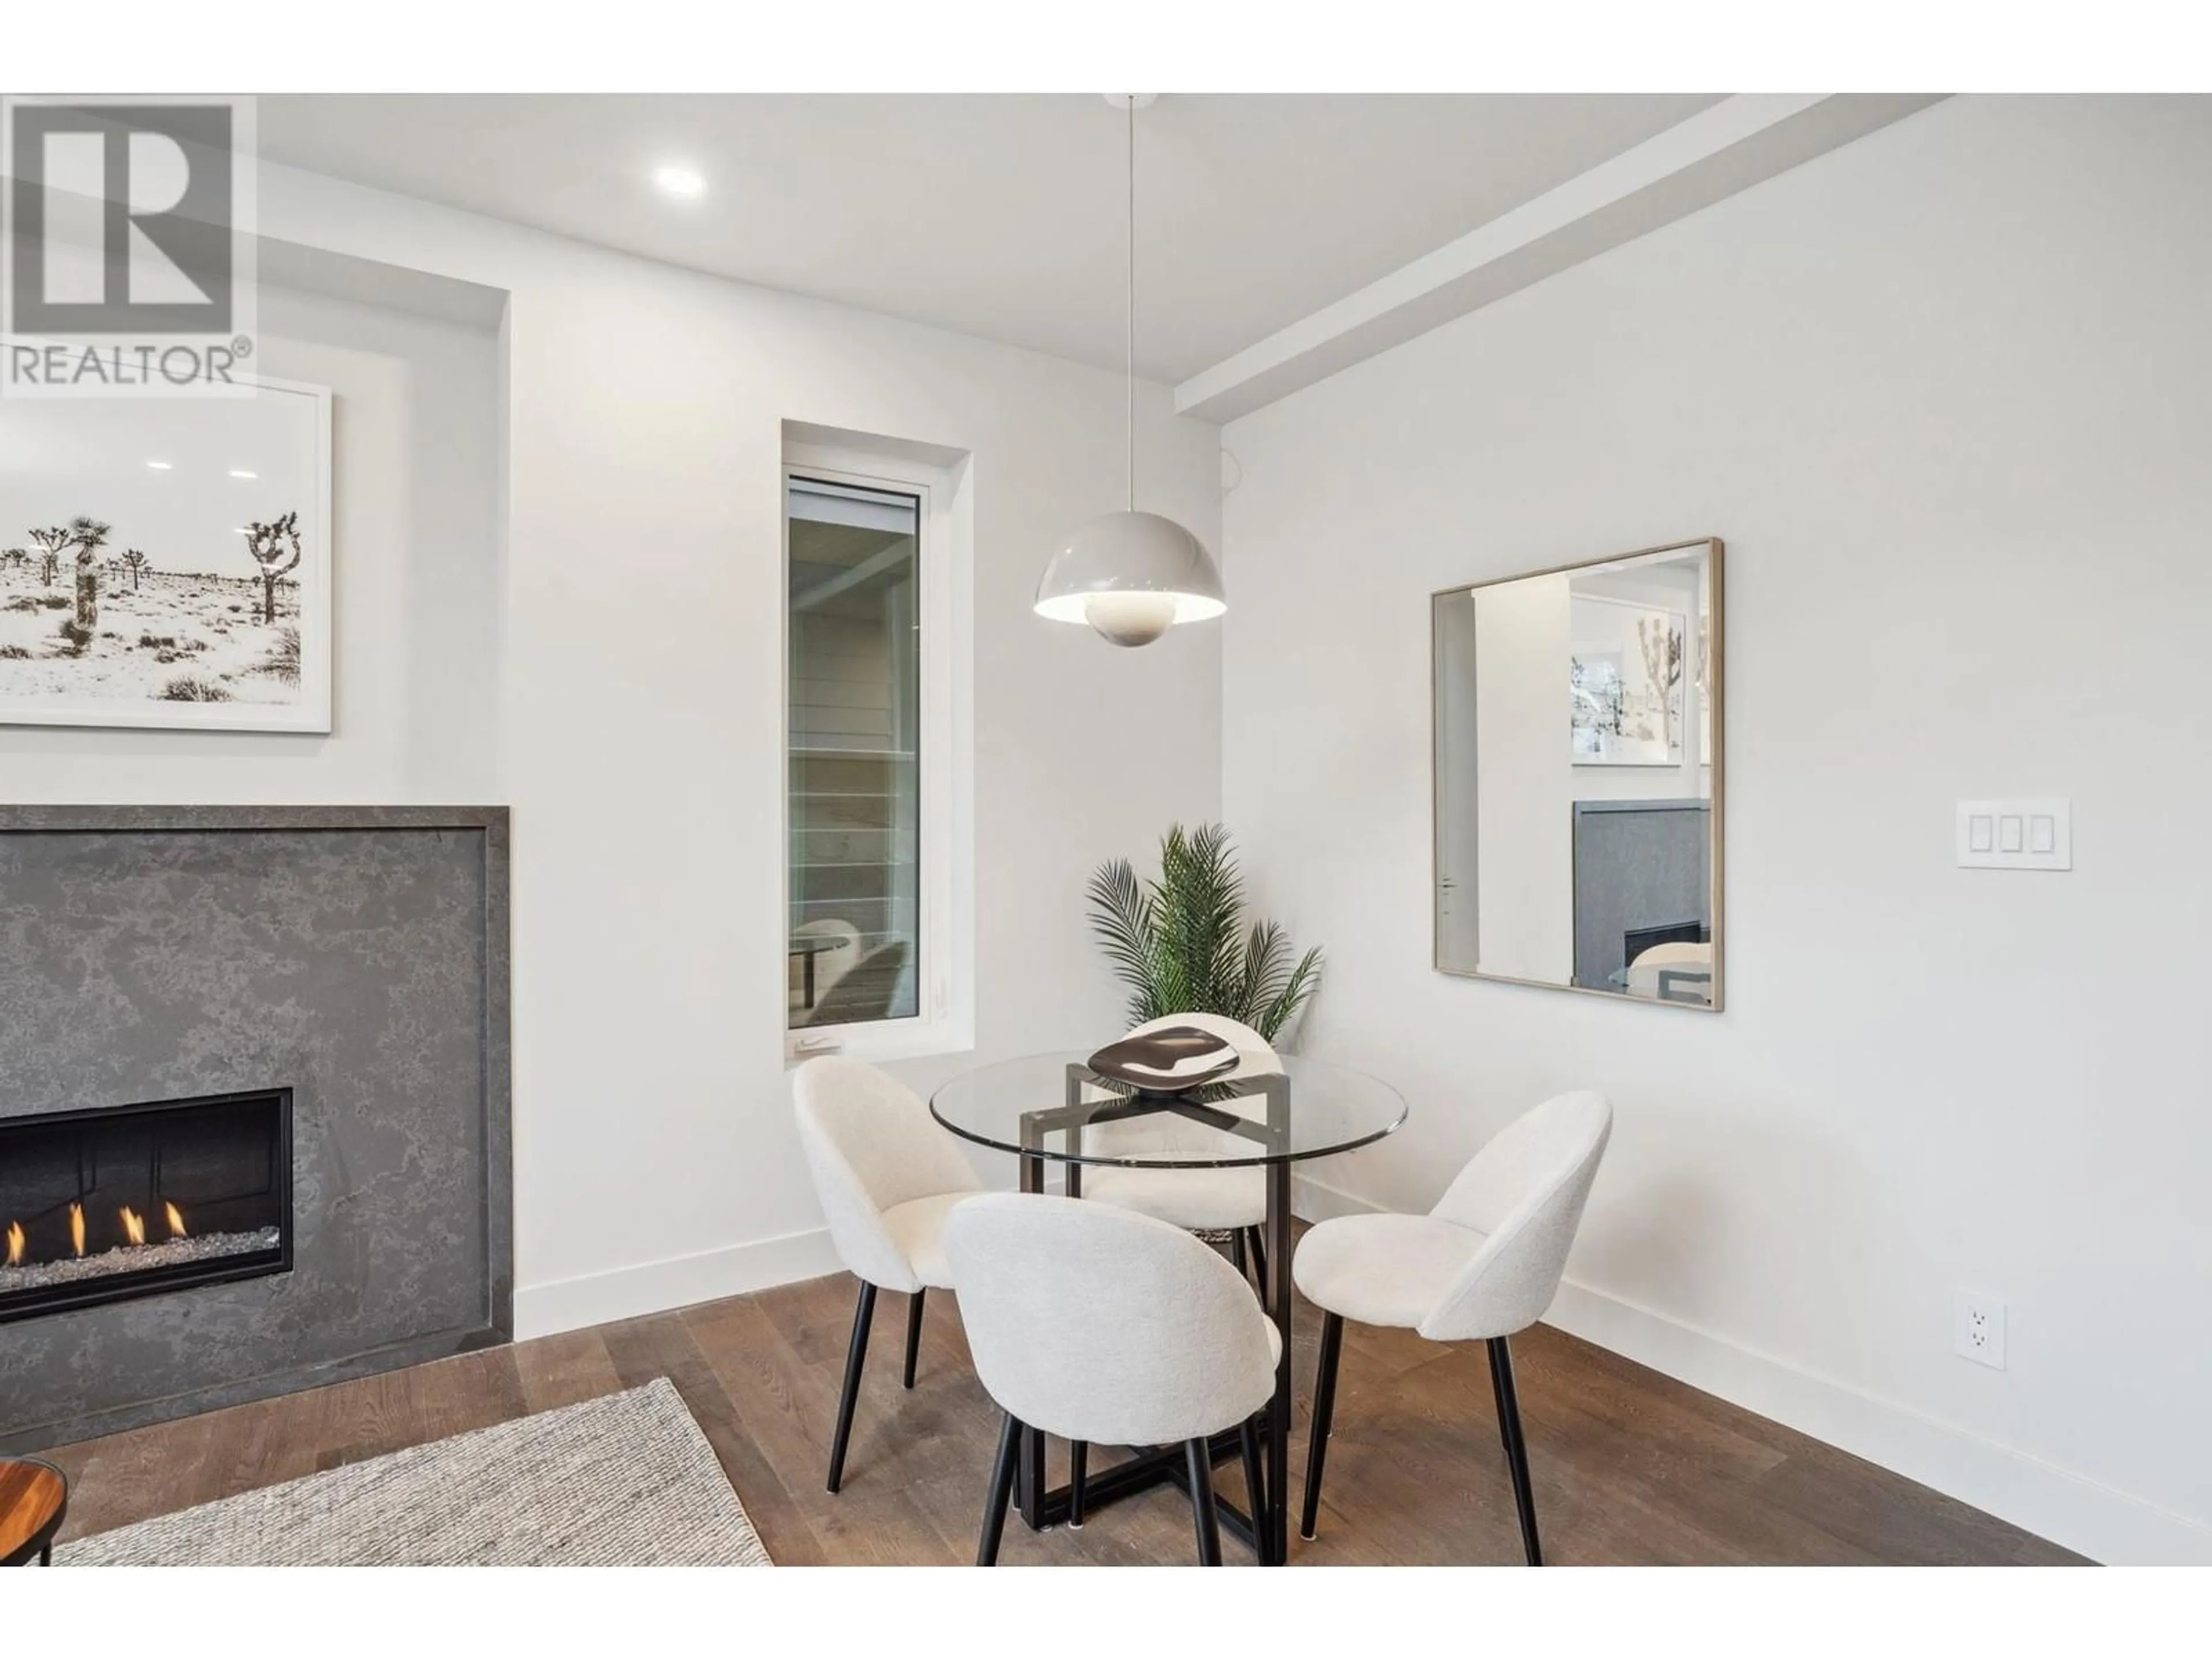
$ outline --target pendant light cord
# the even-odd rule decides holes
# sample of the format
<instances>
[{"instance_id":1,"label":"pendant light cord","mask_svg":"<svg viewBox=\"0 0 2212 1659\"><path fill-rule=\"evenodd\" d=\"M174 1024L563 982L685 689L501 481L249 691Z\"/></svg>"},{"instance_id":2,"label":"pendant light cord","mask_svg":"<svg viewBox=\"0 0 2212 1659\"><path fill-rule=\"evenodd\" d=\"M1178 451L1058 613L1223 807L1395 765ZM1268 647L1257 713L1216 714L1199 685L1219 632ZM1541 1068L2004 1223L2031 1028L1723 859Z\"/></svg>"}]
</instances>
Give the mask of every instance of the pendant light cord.
<instances>
[{"instance_id":1,"label":"pendant light cord","mask_svg":"<svg viewBox=\"0 0 2212 1659\"><path fill-rule=\"evenodd\" d=\"M1127 112L1127 264L1125 359L1127 510L1134 512L1134 408L1133 374L1134 240L1134 164L1133 134L1136 94L1129 94Z\"/></svg>"}]
</instances>

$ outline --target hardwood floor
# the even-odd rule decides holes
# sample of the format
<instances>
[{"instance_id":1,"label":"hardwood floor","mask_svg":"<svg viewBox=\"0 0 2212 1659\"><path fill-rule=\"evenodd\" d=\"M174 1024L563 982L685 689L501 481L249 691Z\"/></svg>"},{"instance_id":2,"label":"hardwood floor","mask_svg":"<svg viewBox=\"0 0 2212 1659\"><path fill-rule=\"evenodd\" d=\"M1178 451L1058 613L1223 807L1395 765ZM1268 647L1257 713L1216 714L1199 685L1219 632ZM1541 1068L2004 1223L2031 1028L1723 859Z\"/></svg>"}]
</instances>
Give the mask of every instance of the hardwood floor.
<instances>
[{"instance_id":1,"label":"hardwood floor","mask_svg":"<svg viewBox=\"0 0 2212 1659\"><path fill-rule=\"evenodd\" d=\"M842 1494L826 1494L823 1481L854 1291L842 1275L469 1356L98 1439L46 1454L73 1481L66 1539L667 1376L681 1389L777 1563L926 1564L971 1561L999 1417L971 1373L952 1296L930 1297L916 1389L898 1387L905 1299L882 1297ZM1547 1559L1556 1564L2065 1564L2079 1558L1977 1510L1546 1327L1515 1340L1522 1407ZM1521 1549L1481 1344L1443 1348L1407 1333L1347 1326L1318 1540L1292 1540L1293 1564L1514 1564ZM1084 1529L1035 1534L1010 1521L1001 1559L1006 1565L1184 1563L1193 1550L1188 1502L1162 1490L1096 1513ZM1293 1485L1303 1477L1304 1418L1318 1317L1302 1307ZM1224 1493L1242 1504L1242 1475L1232 1462L1218 1471ZM1064 1479L1064 1448L1054 1445L1054 1480Z\"/></svg>"}]
</instances>

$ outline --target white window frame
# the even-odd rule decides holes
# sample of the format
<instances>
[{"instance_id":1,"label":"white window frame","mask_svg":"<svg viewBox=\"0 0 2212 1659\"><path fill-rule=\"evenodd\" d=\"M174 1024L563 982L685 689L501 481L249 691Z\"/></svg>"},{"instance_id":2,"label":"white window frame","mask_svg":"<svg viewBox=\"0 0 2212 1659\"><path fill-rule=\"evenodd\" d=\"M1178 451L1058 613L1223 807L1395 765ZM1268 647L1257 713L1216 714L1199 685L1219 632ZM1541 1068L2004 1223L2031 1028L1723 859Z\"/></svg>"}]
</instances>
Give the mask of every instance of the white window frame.
<instances>
[{"instance_id":1,"label":"white window frame","mask_svg":"<svg viewBox=\"0 0 2212 1659\"><path fill-rule=\"evenodd\" d=\"M779 917L788 939L791 885L791 725L790 497L793 481L807 479L918 496L919 821L917 1012L912 1016L832 1026L789 1028L787 1003L782 1011L788 1062L831 1052L878 1060L972 1049L972 657L969 596L972 556L964 464L939 465L897 453L787 440L781 477L783 738L778 761L782 823Z\"/></svg>"}]
</instances>

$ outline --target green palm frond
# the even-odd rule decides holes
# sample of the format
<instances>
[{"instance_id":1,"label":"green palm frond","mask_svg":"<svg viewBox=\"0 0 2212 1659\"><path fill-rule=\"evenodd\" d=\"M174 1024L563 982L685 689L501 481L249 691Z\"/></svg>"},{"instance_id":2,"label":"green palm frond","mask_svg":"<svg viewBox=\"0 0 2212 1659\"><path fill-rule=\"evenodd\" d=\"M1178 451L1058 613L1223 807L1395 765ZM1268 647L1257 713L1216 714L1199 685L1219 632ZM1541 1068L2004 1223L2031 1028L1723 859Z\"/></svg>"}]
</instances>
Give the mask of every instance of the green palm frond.
<instances>
[{"instance_id":1,"label":"green palm frond","mask_svg":"<svg viewBox=\"0 0 2212 1659\"><path fill-rule=\"evenodd\" d=\"M1133 1025L1157 1016L1153 947L1154 915L1152 901L1127 860L1111 862L1095 873L1089 885L1093 928L1118 976L1131 988L1130 1016Z\"/></svg>"},{"instance_id":2,"label":"green palm frond","mask_svg":"<svg viewBox=\"0 0 2212 1659\"><path fill-rule=\"evenodd\" d=\"M1161 988L1169 997L1169 1012L1212 1007L1224 1000L1226 975L1234 966L1236 933L1242 906L1241 885L1225 834L1218 826L1204 826L1189 835L1176 825L1163 842L1158 907L1163 921L1162 942L1169 974Z\"/></svg>"},{"instance_id":3,"label":"green palm frond","mask_svg":"<svg viewBox=\"0 0 2212 1659\"><path fill-rule=\"evenodd\" d=\"M1293 969L1290 940L1279 924L1263 921L1244 931L1243 882L1230 836L1223 825L1207 823L1192 830L1171 825L1160 844L1160 876L1150 883L1139 878L1127 860L1112 861L1095 872L1088 886L1092 926L1117 976L1131 989L1130 1014L1133 1024L1168 1013L1202 1012L1221 1014L1252 1026L1272 1042L1318 988L1321 952L1310 950Z\"/></svg>"},{"instance_id":4,"label":"green palm frond","mask_svg":"<svg viewBox=\"0 0 2212 1659\"><path fill-rule=\"evenodd\" d=\"M1255 923L1243 952L1243 969L1237 998L1242 1006L1254 1012L1245 1023L1259 1025L1257 1015L1279 995L1289 977L1289 940L1278 923Z\"/></svg>"},{"instance_id":5,"label":"green palm frond","mask_svg":"<svg viewBox=\"0 0 2212 1659\"><path fill-rule=\"evenodd\" d=\"M1258 1019L1252 1023L1268 1037L1289 1021L1318 987L1322 955L1319 946L1309 950Z\"/></svg>"}]
</instances>

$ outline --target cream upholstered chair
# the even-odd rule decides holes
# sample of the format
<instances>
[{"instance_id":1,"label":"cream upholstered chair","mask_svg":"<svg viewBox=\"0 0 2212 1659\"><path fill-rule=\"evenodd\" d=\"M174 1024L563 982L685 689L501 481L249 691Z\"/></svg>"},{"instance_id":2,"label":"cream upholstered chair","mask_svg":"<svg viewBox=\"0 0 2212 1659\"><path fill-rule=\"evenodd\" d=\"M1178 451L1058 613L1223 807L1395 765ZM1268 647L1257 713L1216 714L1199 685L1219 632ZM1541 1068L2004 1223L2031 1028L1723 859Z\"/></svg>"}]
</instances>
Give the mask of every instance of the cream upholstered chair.
<instances>
[{"instance_id":1,"label":"cream upholstered chair","mask_svg":"<svg viewBox=\"0 0 2212 1659\"><path fill-rule=\"evenodd\" d=\"M1642 951L1626 970L1625 983L1631 995L1694 1002L1711 1002L1714 950L1711 942L1666 942Z\"/></svg>"},{"instance_id":2,"label":"cream upholstered chair","mask_svg":"<svg viewBox=\"0 0 2212 1659\"><path fill-rule=\"evenodd\" d=\"M1266 1172L1263 1167L1170 1170L1085 1165L1080 1176L1081 1195L1153 1217L1188 1231L1231 1232L1240 1265L1249 1257L1262 1287L1267 1282L1261 1227L1266 1218ZM1223 1144L1246 1146L1228 1133L1165 1113L1085 1127L1085 1152L1116 1155L1179 1147L1206 1152ZM1230 1018L1192 1012L1158 1018L1133 1028L1132 1037L1176 1026L1191 1026L1219 1036L1239 1052L1241 1075L1279 1073L1280 1058L1257 1030ZM1256 1097L1227 1103L1227 1109L1258 1115L1265 1104Z\"/></svg>"},{"instance_id":3,"label":"cream upholstered chair","mask_svg":"<svg viewBox=\"0 0 2212 1659\"><path fill-rule=\"evenodd\" d=\"M813 957L814 1002L810 1006L817 1006L862 957L863 936L853 923L841 919L821 919L801 924L792 930L792 939L827 941L831 946Z\"/></svg>"},{"instance_id":4,"label":"cream upholstered chair","mask_svg":"<svg viewBox=\"0 0 2212 1659\"><path fill-rule=\"evenodd\" d=\"M1280 1342L1275 1328L1232 1266L1186 1231L1152 1218L1105 1205L1041 1194L992 1194L967 1199L955 1208L945 1231L945 1251L960 1288L963 1320L979 1380L1006 1413L979 1542L978 1565L995 1565L1023 1428L1083 1443L1186 1446L1200 1565L1219 1565L1218 1528L1212 1492L1210 1438L1228 1428L1243 1431L1247 1482L1257 1482L1255 1417L1272 1399Z\"/></svg>"},{"instance_id":5,"label":"cream upholstered chair","mask_svg":"<svg viewBox=\"0 0 2212 1659\"><path fill-rule=\"evenodd\" d=\"M905 939L893 939L867 954L839 977L828 991L818 991L817 1002L802 1024L810 1028L872 1022L889 1017L906 970L909 946Z\"/></svg>"},{"instance_id":6,"label":"cream upholstered chair","mask_svg":"<svg viewBox=\"0 0 2212 1659\"><path fill-rule=\"evenodd\" d=\"M885 1288L908 1295L908 1315L902 1386L914 1387L926 1289L952 1287L942 1241L946 1218L958 1201L980 1189L975 1174L950 1135L932 1119L924 1103L897 1079L864 1061L827 1055L808 1060L794 1072L793 1083L799 1133L836 1249L843 1264L860 1282L828 1472L828 1491L839 1491L878 1290Z\"/></svg>"},{"instance_id":7,"label":"cream upholstered chair","mask_svg":"<svg viewBox=\"0 0 2212 1659\"><path fill-rule=\"evenodd\" d=\"M1610 1132L1612 1108L1599 1093L1579 1091L1555 1097L1509 1125L1474 1156L1427 1215L1358 1214L1319 1223L1307 1232L1293 1256L1293 1276L1299 1291L1324 1310L1301 1527L1302 1536L1313 1538L1325 1455L1331 1429L1344 1320L1408 1328L1435 1341L1487 1340L1500 1431L1507 1455L1528 1562L1540 1565L1540 1547L1507 1339L1538 1321L1552 1302Z\"/></svg>"},{"instance_id":8,"label":"cream upholstered chair","mask_svg":"<svg viewBox=\"0 0 2212 1659\"><path fill-rule=\"evenodd\" d=\"M1072 1164L1081 1196L1151 1216L1190 1232L1230 1232L1237 1264L1250 1270L1264 1300L1268 1282L1262 1225L1266 1218L1266 1172L1263 1167L1168 1169ZM1083 1133L1085 1153L1124 1156L1180 1149L1207 1153L1225 1144L1245 1152L1249 1146L1229 1133L1165 1112L1120 1121L1087 1126ZM1135 1036L1178 1026L1203 1030L1230 1043L1238 1053L1242 1076L1280 1073L1280 1058L1257 1030L1226 1016L1194 1012L1161 1017L1136 1025L1127 1036ZM1072 1525L1081 1525L1079 1499L1087 1472L1088 1446L1079 1441L1071 1447L1072 1481L1079 1502ZM1264 1102L1250 1097L1224 1103L1224 1109L1256 1115L1264 1113Z\"/></svg>"}]
</instances>

